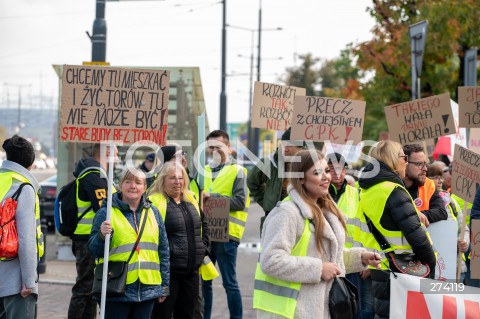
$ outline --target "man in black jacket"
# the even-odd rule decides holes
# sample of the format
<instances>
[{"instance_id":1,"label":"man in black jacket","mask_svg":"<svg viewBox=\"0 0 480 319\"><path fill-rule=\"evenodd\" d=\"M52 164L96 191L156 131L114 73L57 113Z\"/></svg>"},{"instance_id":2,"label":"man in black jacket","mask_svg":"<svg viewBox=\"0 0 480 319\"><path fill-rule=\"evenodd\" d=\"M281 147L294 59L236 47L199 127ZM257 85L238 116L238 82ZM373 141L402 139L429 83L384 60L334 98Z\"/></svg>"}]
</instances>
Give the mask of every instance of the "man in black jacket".
<instances>
[{"instance_id":1,"label":"man in black jacket","mask_svg":"<svg viewBox=\"0 0 480 319\"><path fill-rule=\"evenodd\" d=\"M429 163L428 158L425 154L421 145L417 144L411 144L403 146L404 153L408 156L408 160L405 177L403 180L408 191L412 197L417 208L421 212L420 217L422 222L427 226L432 223L447 219L448 215L443 200L436 189L434 182L426 177L427 167Z\"/></svg>"},{"instance_id":2,"label":"man in black jacket","mask_svg":"<svg viewBox=\"0 0 480 319\"><path fill-rule=\"evenodd\" d=\"M87 249L87 244L91 229L94 215L99 210L102 205L102 201L107 198L108 184L105 173L108 168L109 147L102 149L99 144L95 144L92 148L92 156L84 159L80 159L76 166L75 175L79 181L78 188L78 199L82 202L86 203L87 207L91 206L90 211L80 220L74 233L71 237L72 241L72 251L76 259L76 267L77 273L76 282L72 289L72 296L70 302L68 313L68 319L83 319L96 318L96 302L93 301L90 295L94 277L95 259L89 253ZM114 156L117 160L118 151L116 147L114 149ZM100 170L104 171L102 177Z\"/></svg>"}]
</instances>

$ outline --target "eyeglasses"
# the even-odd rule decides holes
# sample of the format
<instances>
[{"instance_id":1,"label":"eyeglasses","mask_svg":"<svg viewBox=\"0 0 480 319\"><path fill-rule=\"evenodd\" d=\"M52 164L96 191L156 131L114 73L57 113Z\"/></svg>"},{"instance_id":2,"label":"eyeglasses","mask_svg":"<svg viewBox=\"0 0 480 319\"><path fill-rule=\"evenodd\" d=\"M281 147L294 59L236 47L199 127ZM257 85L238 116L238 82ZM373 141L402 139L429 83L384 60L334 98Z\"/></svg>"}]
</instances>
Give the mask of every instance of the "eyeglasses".
<instances>
[{"instance_id":1,"label":"eyeglasses","mask_svg":"<svg viewBox=\"0 0 480 319\"><path fill-rule=\"evenodd\" d=\"M408 155L399 155L399 158L403 158L406 163L408 162Z\"/></svg>"},{"instance_id":2,"label":"eyeglasses","mask_svg":"<svg viewBox=\"0 0 480 319\"><path fill-rule=\"evenodd\" d=\"M440 176L433 176L431 177L427 177L430 179L434 180L438 180L443 183L444 182L444 178Z\"/></svg>"},{"instance_id":3,"label":"eyeglasses","mask_svg":"<svg viewBox=\"0 0 480 319\"><path fill-rule=\"evenodd\" d=\"M187 156L187 152L186 151L182 151L181 154L181 155L186 156Z\"/></svg>"},{"instance_id":4,"label":"eyeglasses","mask_svg":"<svg viewBox=\"0 0 480 319\"><path fill-rule=\"evenodd\" d=\"M427 168L430 163L428 162L413 162L409 161L408 163L410 164L414 164L417 168L422 169L423 167Z\"/></svg>"}]
</instances>

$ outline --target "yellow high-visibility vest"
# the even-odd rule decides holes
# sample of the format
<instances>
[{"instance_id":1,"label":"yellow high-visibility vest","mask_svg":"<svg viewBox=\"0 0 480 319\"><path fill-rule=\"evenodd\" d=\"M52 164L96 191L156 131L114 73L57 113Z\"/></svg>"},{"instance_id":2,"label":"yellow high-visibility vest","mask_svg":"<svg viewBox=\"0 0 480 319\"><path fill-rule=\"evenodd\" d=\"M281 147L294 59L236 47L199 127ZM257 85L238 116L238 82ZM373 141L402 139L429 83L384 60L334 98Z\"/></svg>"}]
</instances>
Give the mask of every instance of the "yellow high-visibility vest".
<instances>
[{"instance_id":1,"label":"yellow high-visibility vest","mask_svg":"<svg viewBox=\"0 0 480 319\"><path fill-rule=\"evenodd\" d=\"M10 171L1 173L0 174L0 197L2 201L10 189L13 183L13 178L23 183L31 183L27 178L20 174L15 172ZM42 257L44 253L44 236L41 230L40 214L39 203L39 199L38 194L35 193L35 210L34 215L35 213L36 229L36 242L37 240L36 250L39 257Z\"/></svg>"},{"instance_id":2,"label":"yellow high-visibility vest","mask_svg":"<svg viewBox=\"0 0 480 319\"><path fill-rule=\"evenodd\" d=\"M359 190L347 184L344 192L341 196L337 204L337 205L341 212L345 215L346 219L346 234L345 247L349 248L354 247L361 247L361 244L355 241L354 240L353 235L356 229L360 227L360 221L356 217L357 212L359 204Z\"/></svg>"},{"instance_id":3,"label":"yellow high-visibility vest","mask_svg":"<svg viewBox=\"0 0 480 319\"><path fill-rule=\"evenodd\" d=\"M145 208L142 213L142 217L138 225L142 225L144 218L147 218L146 224L139 243L129 262L127 275L126 284L130 284L139 279L141 283L151 285L160 285L162 281L160 270L160 260L158 252L159 238L159 233L158 224L151 208ZM112 207L111 225L115 232L111 239L109 261L127 261L131 253L138 236L136 231L118 208ZM103 263L103 258L99 258L98 263Z\"/></svg>"},{"instance_id":4,"label":"yellow high-visibility vest","mask_svg":"<svg viewBox=\"0 0 480 319\"><path fill-rule=\"evenodd\" d=\"M74 232L74 235L89 235L91 232L93 220L95 216L95 213L93 209L90 201L84 201L79 198L79 186L80 180L86 176L91 173L99 174L100 170L97 168L92 167L86 169L87 171L79 176L76 180L76 187L77 191L76 196L76 200L78 211L77 215L79 219L77 226ZM112 190L112 194L116 192L116 188L111 184ZM80 219L81 215L90 207L89 211Z\"/></svg>"},{"instance_id":5,"label":"yellow high-visibility vest","mask_svg":"<svg viewBox=\"0 0 480 319\"><path fill-rule=\"evenodd\" d=\"M212 280L219 276L218 272L209 257L205 256L203 261L199 268L199 272L201 275L203 280ZM163 221L165 221L166 212L167 204L167 199L160 193L155 193L151 195L150 194L149 198L152 203L152 205L158 208ZM201 215L199 206L193 194L187 193L186 196L189 201L193 204L197 211L201 220ZM203 233L203 228L201 228L201 236Z\"/></svg>"},{"instance_id":6,"label":"yellow high-visibility vest","mask_svg":"<svg viewBox=\"0 0 480 319\"><path fill-rule=\"evenodd\" d=\"M262 310L280 315L290 319L294 318L297 302L298 295L302 284L297 282L289 282L265 274L262 270L259 261L256 268L254 288L253 301L253 308ZM299 240L293 248L290 254L292 256L307 256L308 245L312 234L310 223L308 219L305 219L305 224L303 232ZM282 201L289 200L291 199L288 197Z\"/></svg>"},{"instance_id":7,"label":"yellow high-visibility vest","mask_svg":"<svg viewBox=\"0 0 480 319\"><path fill-rule=\"evenodd\" d=\"M238 174L238 171L242 169L244 172L245 179L247 176L247 171L244 167L234 164L230 165L226 165L221 169L216 178L212 182L212 172L209 166L205 167L206 172L204 189L211 193L215 193L230 197L233 195L232 190L234 182ZM238 242L242 239L248 217L248 213L247 211L250 204L250 198L248 188L246 189L246 195L245 211L230 211L229 216L229 235L231 240Z\"/></svg>"},{"instance_id":8,"label":"yellow high-visibility vest","mask_svg":"<svg viewBox=\"0 0 480 319\"><path fill-rule=\"evenodd\" d=\"M408 194L405 188L398 184L386 181L373 186L368 189L361 189L360 196L360 204L357 213L357 217L360 221L361 225L354 234L354 239L362 243L365 248L378 251L382 251L380 246L369 229L364 214L370 219L376 228L385 238L390 245L390 249L383 251L387 252L395 251L397 253L401 253L405 252L412 253L412 248L400 230L388 230L383 227L380 222L388 198L395 188L400 187ZM385 257L380 265L383 270L388 269L388 261ZM431 244L432 242L429 233L425 230ZM414 208L413 198L411 199ZM416 209L417 214L420 213Z\"/></svg>"}]
</instances>

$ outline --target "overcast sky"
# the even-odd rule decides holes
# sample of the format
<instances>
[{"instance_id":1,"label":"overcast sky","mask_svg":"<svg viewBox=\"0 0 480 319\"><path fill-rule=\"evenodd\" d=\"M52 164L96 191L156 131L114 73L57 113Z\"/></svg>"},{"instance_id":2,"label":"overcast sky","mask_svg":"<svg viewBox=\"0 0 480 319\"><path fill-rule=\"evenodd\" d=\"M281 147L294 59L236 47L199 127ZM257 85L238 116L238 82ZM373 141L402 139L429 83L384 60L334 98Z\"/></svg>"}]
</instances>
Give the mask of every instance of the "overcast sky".
<instances>
[{"instance_id":1,"label":"overcast sky","mask_svg":"<svg viewBox=\"0 0 480 319\"><path fill-rule=\"evenodd\" d=\"M107 37L107 60L113 66L199 66L211 130L218 128L219 97L221 88L221 43L222 5L220 0L166 0L162 1L132 1L106 2ZM38 94L41 90L44 94L58 96L58 79L51 64L80 64L91 59L91 43L85 32L91 32L95 14L95 0L89 0L0 0L0 99L6 99L6 89L12 97L18 94L17 85L31 85L22 89L25 94ZM262 46L261 81L276 83L288 67L299 65L300 61L295 55L310 53L319 58L334 58L347 43L369 41L374 21L365 10L372 2L365 0L263 0L262 6L263 10L262 29L284 28L282 31L262 31ZM249 82L251 43L252 32L227 28L227 73L232 75L227 78L227 122L244 122L248 120ZM258 16L259 0L227 0L227 24L258 30ZM257 44L257 36L255 32L255 47Z\"/></svg>"}]
</instances>

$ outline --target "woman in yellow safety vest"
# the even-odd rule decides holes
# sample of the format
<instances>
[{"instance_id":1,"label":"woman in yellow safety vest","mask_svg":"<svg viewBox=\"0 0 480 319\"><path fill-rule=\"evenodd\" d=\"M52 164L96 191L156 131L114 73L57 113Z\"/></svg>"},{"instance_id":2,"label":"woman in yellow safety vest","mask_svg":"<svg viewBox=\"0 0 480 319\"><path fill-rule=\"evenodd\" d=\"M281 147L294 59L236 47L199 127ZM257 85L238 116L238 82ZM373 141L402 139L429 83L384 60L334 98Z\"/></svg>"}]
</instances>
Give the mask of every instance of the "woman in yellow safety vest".
<instances>
[{"instance_id":1,"label":"woman in yellow safety vest","mask_svg":"<svg viewBox=\"0 0 480 319\"><path fill-rule=\"evenodd\" d=\"M415 254L415 259L429 265L431 279L435 273L436 259L432 245L425 228L421 224L418 212L411 197L405 188L402 178L405 176L406 166L408 159L399 143L389 140L384 140L377 143L370 151L371 161L363 170L359 179L360 193L360 207L356 216L362 221L360 229L354 236L357 241L362 242L363 247L375 250L381 250L380 246L367 225L365 215L371 221L375 228L385 239L389 244L390 248L383 248L398 254L406 252ZM383 257L380 270L371 270L372 285L375 301L374 307L376 318L388 318L390 301L389 278L388 266L394 271L399 271Z\"/></svg>"},{"instance_id":2,"label":"woman in yellow safety vest","mask_svg":"<svg viewBox=\"0 0 480 319\"><path fill-rule=\"evenodd\" d=\"M88 243L88 248L91 254L98 259L97 263L103 263L105 236L111 234L109 261L127 261L132 253L128 266L125 296L106 298L105 318L145 319L149 319L155 302L163 302L169 293L169 253L168 242L164 224L158 210L145 198L146 182L145 174L139 170L126 170L121 179L120 186L120 191L112 195L112 206L110 222L106 220L107 201L103 201L103 206L95 215ZM134 252L133 248L140 232L142 236Z\"/></svg>"},{"instance_id":3,"label":"woman in yellow safety vest","mask_svg":"<svg viewBox=\"0 0 480 319\"><path fill-rule=\"evenodd\" d=\"M464 217L462 209L456 201L451 195L448 191L443 190L443 184L444 180L443 173L443 169L439 162L434 162L428 166L427 171L427 177L434 181L436 189L439 193L439 196L443 199L449 216L448 217L449 220L456 220L458 224L458 228L457 249L459 252L464 253L468 250L470 238L470 232L468 224L465 225L465 230L463 239L461 236L461 228L463 221ZM460 282L463 282L467 268L466 264L464 260L462 260Z\"/></svg>"},{"instance_id":4,"label":"woman in yellow safety vest","mask_svg":"<svg viewBox=\"0 0 480 319\"><path fill-rule=\"evenodd\" d=\"M288 190L289 196L269 213L266 219L261 240L262 249L255 276L254 295L254 306L257 310L257 318L330 318L329 307L329 292L335 276L344 277L346 273L364 271L369 264L378 268L380 255L358 248L344 249L346 227L344 217L335 204L328 191L331 177L327 162L319 151L303 150L296 153L300 160L291 163L290 174Z\"/></svg>"},{"instance_id":5,"label":"woman in yellow safety vest","mask_svg":"<svg viewBox=\"0 0 480 319\"><path fill-rule=\"evenodd\" d=\"M193 318L195 307L199 292L199 270L204 262L209 244L206 228L206 222L203 218L197 202L192 193L188 189L189 179L186 171L182 165L175 161L170 161L163 164L150 193L149 198L154 206L158 208L164 221L170 248L170 294L163 303L155 305L152 315L152 319L169 318ZM213 263L209 262L210 266L214 269Z\"/></svg>"}]
</instances>

